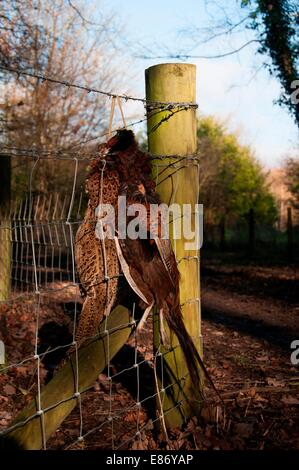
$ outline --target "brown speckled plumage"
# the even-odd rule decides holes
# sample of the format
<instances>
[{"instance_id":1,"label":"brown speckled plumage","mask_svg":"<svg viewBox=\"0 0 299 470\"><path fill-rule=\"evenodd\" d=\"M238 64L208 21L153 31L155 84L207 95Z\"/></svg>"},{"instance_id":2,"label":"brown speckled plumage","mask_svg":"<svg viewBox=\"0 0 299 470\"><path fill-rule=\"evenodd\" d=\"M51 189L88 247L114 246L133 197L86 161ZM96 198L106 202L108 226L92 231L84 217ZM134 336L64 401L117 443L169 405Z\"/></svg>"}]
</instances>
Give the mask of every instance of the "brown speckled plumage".
<instances>
[{"instance_id":1,"label":"brown speckled plumage","mask_svg":"<svg viewBox=\"0 0 299 470\"><path fill-rule=\"evenodd\" d=\"M119 179L116 170L108 171L104 170L102 175L103 161L101 156L92 161L89 177L86 182L86 190L89 196L88 206L85 215L84 219L77 232L75 244L75 253L77 270L79 275L84 301L78 327L76 331L76 340L80 342L84 338L91 336L97 333L97 329L103 317L110 312L116 300L120 270L114 240L107 239L101 240L96 236L96 223L97 225L96 209L100 203L104 204L109 203L116 206L119 189ZM104 256L106 257L107 271L105 272Z\"/></svg>"},{"instance_id":2,"label":"brown speckled plumage","mask_svg":"<svg viewBox=\"0 0 299 470\"><path fill-rule=\"evenodd\" d=\"M149 203L159 203L159 196L154 192L155 184L151 176L151 166L149 156L139 150L133 132L124 130L117 133L102 149L103 156L100 156L91 163L91 170L86 186L89 196L89 201L84 220L76 235L76 263L84 295L84 302L77 333L77 340L95 334L103 317L109 313L116 301L119 284L119 275L122 270L128 283L138 296L143 309L150 310L155 304L171 330L176 334L185 357L193 383L199 384L198 365L203 365L195 346L184 325L180 304L179 285L179 273L170 241L160 238L159 225L153 228L149 226ZM118 195L126 195L128 204L136 202L143 204L147 210L147 216L140 223L145 225L147 232L154 229L154 239L140 240L120 239L100 241L95 234L96 219L95 209L101 202L112 204L116 209ZM105 243L109 280L105 282L104 255L103 243ZM102 175L103 158L105 162L105 168Z\"/></svg>"}]
</instances>

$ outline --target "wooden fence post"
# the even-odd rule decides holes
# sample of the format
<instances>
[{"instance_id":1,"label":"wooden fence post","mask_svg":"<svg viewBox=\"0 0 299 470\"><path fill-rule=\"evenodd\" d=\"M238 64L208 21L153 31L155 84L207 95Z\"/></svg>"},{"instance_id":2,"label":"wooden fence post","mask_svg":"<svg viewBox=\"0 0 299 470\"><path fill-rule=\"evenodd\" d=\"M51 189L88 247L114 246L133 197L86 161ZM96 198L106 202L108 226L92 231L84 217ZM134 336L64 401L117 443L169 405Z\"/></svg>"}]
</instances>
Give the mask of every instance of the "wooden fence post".
<instances>
[{"instance_id":1,"label":"wooden fence post","mask_svg":"<svg viewBox=\"0 0 299 470\"><path fill-rule=\"evenodd\" d=\"M0 173L1 177L0 192L0 301L4 301L8 299L10 294L11 270L11 236L9 212L10 212L11 186L11 157L7 155L0 155Z\"/></svg>"},{"instance_id":2,"label":"wooden fence post","mask_svg":"<svg viewBox=\"0 0 299 470\"><path fill-rule=\"evenodd\" d=\"M292 213L292 209L293 208L289 207L287 209L287 245L288 257L288 261L293 261L293 226Z\"/></svg>"},{"instance_id":3,"label":"wooden fence post","mask_svg":"<svg viewBox=\"0 0 299 470\"><path fill-rule=\"evenodd\" d=\"M194 229L197 215L193 213L195 206L198 202L199 182L198 167L193 160L170 158L174 155L185 156L196 153L197 149L196 118L196 110L190 107L186 109L176 108L171 110L159 109L148 109L148 142L150 154L170 157L153 159L153 170L157 185L157 190L163 202L169 204L176 203L182 208L183 204L190 204L192 208L191 222ZM180 239L173 240L173 235L175 224L173 222L170 226L170 234L181 274L180 291L180 298L186 327L192 337L197 348L201 352L199 283L199 249L186 249L187 240L182 232ZM146 81L146 97L148 101L196 103L196 65L170 63L158 65L148 68L145 73ZM194 389L188 376L185 381L180 380L188 373L180 348L170 352L162 349L164 368L171 371L172 383L179 382L179 384L161 393L164 414L167 425L173 427L180 425L198 411L200 405L199 391ZM157 326L159 321L156 314L154 321L154 342L155 348L159 347L160 340ZM178 346L177 338L171 335L171 347Z\"/></svg>"},{"instance_id":4,"label":"wooden fence post","mask_svg":"<svg viewBox=\"0 0 299 470\"><path fill-rule=\"evenodd\" d=\"M226 248L226 216L225 214L221 217L220 226L220 248L223 252Z\"/></svg>"},{"instance_id":5,"label":"wooden fence post","mask_svg":"<svg viewBox=\"0 0 299 470\"><path fill-rule=\"evenodd\" d=\"M249 255L250 257L254 255L256 242L255 235L255 215L254 210L252 207L249 212L248 228L249 232L248 231L249 245Z\"/></svg>"}]
</instances>

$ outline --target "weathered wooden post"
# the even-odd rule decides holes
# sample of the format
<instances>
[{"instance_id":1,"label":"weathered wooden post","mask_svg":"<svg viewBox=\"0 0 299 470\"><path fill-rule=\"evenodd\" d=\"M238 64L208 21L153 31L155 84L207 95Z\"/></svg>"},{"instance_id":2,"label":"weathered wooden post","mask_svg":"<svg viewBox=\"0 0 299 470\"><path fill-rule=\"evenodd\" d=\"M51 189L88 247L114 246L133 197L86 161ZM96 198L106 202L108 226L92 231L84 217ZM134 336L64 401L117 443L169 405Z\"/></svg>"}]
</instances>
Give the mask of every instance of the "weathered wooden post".
<instances>
[{"instance_id":1,"label":"weathered wooden post","mask_svg":"<svg viewBox=\"0 0 299 470\"><path fill-rule=\"evenodd\" d=\"M249 255L250 257L254 255L256 242L255 235L255 215L254 210L252 207L249 212L248 225L248 231L249 251Z\"/></svg>"},{"instance_id":2,"label":"weathered wooden post","mask_svg":"<svg viewBox=\"0 0 299 470\"><path fill-rule=\"evenodd\" d=\"M226 216L225 214L221 217L220 224L220 248L223 252L226 248Z\"/></svg>"},{"instance_id":3,"label":"weathered wooden post","mask_svg":"<svg viewBox=\"0 0 299 470\"><path fill-rule=\"evenodd\" d=\"M293 208L289 207L287 209L287 245L288 257L288 261L291 262L293 261L293 241L294 243L293 236L293 226L292 213L292 209Z\"/></svg>"},{"instance_id":4,"label":"weathered wooden post","mask_svg":"<svg viewBox=\"0 0 299 470\"><path fill-rule=\"evenodd\" d=\"M10 212L11 186L11 157L7 155L0 155L0 172L1 178L0 183L0 301L8 300L10 293L11 271L11 236L9 212Z\"/></svg>"},{"instance_id":5,"label":"weathered wooden post","mask_svg":"<svg viewBox=\"0 0 299 470\"><path fill-rule=\"evenodd\" d=\"M165 107L159 108L148 106L148 142L149 150L153 156L157 155L153 160L153 170L157 185L157 190L163 202L169 204L178 204L182 210L184 204L189 204L192 209L191 218L192 229L195 229L196 221L195 206L198 202L199 181L198 166L195 159L186 157L195 154L197 150L196 119L196 107ZM189 379L186 365L181 352L179 348L175 348L178 344L177 338L170 334L172 351L162 349L165 366L164 370L171 370L171 382L179 384L161 392L164 414L166 422L170 427L180 425L183 421L196 413L199 408L199 391L194 389ZM176 223L173 221L170 225L170 232L181 276L180 291L183 314L186 327L193 339L199 351L201 351L199 283L199 252L197 248L190 249L187 238L183 232L179 239L174 240ZM153 66L146 70L146 97L149 102L196 103L196 65L170 63ZM159 347L160 340L157 326L159 321L156 314L154 322L154 339L155 349ZM160 383L162 390L168 384ZM187 216L183 215L183 223ZM186 380L182 380L183 376L187 376Z\"/></svg>"}]
</instances>

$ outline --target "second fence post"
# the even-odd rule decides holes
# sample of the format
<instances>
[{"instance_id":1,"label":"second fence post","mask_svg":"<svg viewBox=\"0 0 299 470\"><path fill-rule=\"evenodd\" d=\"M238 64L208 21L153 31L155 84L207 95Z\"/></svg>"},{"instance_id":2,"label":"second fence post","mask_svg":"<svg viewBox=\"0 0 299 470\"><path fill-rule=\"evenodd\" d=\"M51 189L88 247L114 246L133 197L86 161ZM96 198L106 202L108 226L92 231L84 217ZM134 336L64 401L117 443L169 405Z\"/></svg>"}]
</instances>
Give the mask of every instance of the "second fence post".
<instances>
[{"instance_id":1,"label":"second fence post","mask_svg":"<svg viewBox=\"0 0 299 470\"><path fill-rule=\"evenodd\" d=\"M148 141L149 151L153 156L153 170L157 185L157 190L163 202L169 205L176 204L182 211L184 205L188 205L191 210L188 222L185 213L181 217L181 235L177 236L176 231L178 226L174 221L175 215L170 226L170 234L179 267L181 277L180 288L180 297L185 324L197 348L201 352L200 306L199 291L199 249L195 246L191 246L189 237L182 225L191 223L192 231L196 231L198 216L195 208L198 202L199 180L197 157L196 111L195 107L164 106L160 107L148 105ZM187 419L195 415L200 407L199 391L194 389L188 375L188 370L181 351L176 347L178 343L177 338L171 337L172 352L162 348L162 361L171 372L171 382L178 384L170 387L168 383L160 383L165 421L171 427L180 425ZM151 102L196 103L196 66L189 64L176 64L172 63L157 65L146 69L146 99ZM160 342L157 316L155 316L154 337L155 348L161 347Z\"/></svg>"},{"instance_id":2,"label":"second fence post","mask_svg":"<svg viewBox=\"0 0 299 470\"><path fill-rule=\"evenodd\" d=\"M11 231L10 211L11 197L11 157L7 155L0 155L0 172L1 176L0 195L0 301L4 301L9 300L11 284L11 258L12 254Z\"/></svg>"},{"instance_id":3,"label":"second fence post","mask_svg":"<svg viewBox=\"0 0 299 470\"><path fill-rule=\"evenodd\" d=\"M287 211L287 245L288 257L288 261L291 262L293 261L293 247L294 243L293 230L292 208L288 206Z\"/></svg>"}]
</instances>

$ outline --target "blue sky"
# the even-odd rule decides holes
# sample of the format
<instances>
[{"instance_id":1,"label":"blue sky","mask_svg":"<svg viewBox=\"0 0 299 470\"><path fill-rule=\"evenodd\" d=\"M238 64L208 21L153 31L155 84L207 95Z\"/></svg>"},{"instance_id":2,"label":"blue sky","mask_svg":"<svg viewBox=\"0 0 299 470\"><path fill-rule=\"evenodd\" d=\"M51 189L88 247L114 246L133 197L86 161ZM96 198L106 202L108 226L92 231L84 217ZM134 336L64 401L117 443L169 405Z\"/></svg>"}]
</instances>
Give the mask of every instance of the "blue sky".
<instances>
[{"instance_id":1,"label":"blue sky","mask_svg":"<svg viewBox=\"0 0 299 470\"><path fill-rule=\"evenodd\" d=\"M297 128L286 110L272 103L279 98L280 86L276 79L270 77L268 72L262 66L262 59L255 51L257 46L253 44L236 55L217 60L191 59L187 61L197 65L197 99L200 111L206 114L212 114L225 121L229 129L239 132L241 141L245 144L250 144L260 161L267 167L278 167L286 154L295 153L299 141ZM107 7L117 12L125 26L125 35L129 45L128 53L134 56L147 52L146 47L156 56L166 54L161 44L174 53L190 48L193 55L212 55L236 48L253 38L249 30L225 39L219 38L210 43L195 47L190 33L195 28L205 28L211 21L216 22L223 16L219 9L207 9L205 0L154 0L150 2L142 0L108 0ZM130 87L132 92L144 97L144 69L155 64L172 60L158 59L146 60L134 57L132 65L132 74L135 78ZM239 9L235 0L218 0L219 4L225 5L229 10L230 18L241 18L246 15ZM196 33L193 38L199 38ZM189 32L185 34L186 27Z\"/></svg>"}]
</instances>

